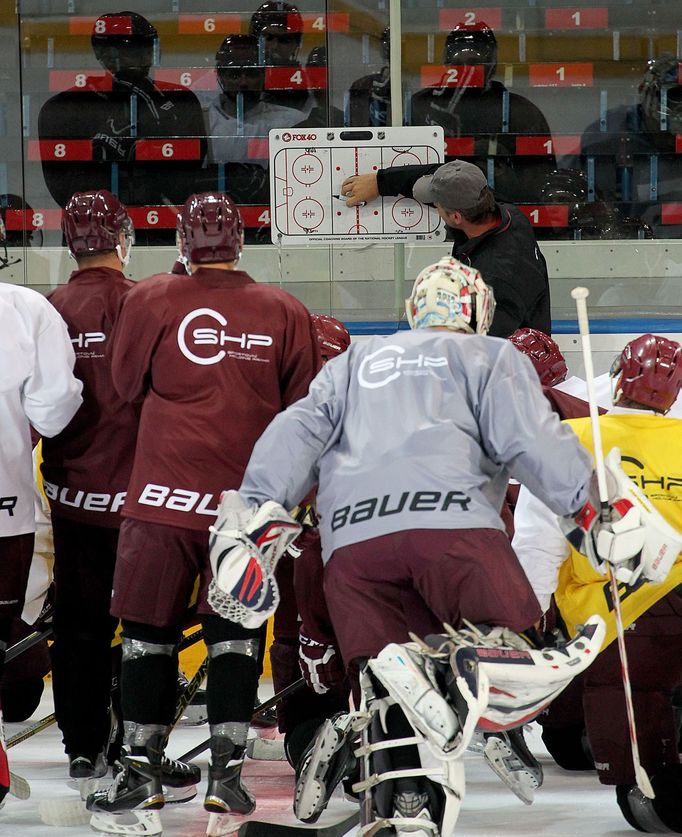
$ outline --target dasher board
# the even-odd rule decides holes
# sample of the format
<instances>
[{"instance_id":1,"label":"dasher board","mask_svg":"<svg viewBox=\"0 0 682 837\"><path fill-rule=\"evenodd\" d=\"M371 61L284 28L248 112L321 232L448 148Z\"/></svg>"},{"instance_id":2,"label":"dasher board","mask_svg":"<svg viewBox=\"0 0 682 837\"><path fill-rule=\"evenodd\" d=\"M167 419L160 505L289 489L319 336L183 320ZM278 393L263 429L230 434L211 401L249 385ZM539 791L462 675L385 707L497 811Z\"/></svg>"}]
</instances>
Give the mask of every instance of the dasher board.
<instances>
[{"instance_id":1,"label":"dasher board","mask_svg":"<svg viewBox=\"0 0 682 837\"><path fill-rule=\"evenodd\" d=\"M380 197L364 206L348 207L341 195L341 184L349 176L374 172L392 166L443 163L444 135L441 126L416 126L418 127L331 129L272 129L269 135L272 243L291 246L318 243L415 242L436 243L445 240L445 227L435 209L403 196Z\"/></svg>"}]
</instances>

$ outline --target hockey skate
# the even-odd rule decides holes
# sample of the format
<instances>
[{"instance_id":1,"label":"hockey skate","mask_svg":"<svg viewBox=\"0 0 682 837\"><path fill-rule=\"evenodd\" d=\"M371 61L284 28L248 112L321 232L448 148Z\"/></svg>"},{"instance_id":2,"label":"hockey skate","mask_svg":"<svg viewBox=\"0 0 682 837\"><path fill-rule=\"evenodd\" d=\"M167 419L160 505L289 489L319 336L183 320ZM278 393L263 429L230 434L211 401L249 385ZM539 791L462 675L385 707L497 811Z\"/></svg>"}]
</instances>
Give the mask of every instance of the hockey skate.
<instances>
[{"instance_id":1,"label":"hockey skate","mask_svg":"<svg viewBox=\"0 0 682 837\"><path fill-rule=\"evenodd\" d=\"M69 775L71 779L81 780L84 779L98 779L104 777L108 771L108 766L105 753L101 752L94 758L83 755L69 755Z\"/></svg>"},{"instance_id":2,"label":"hockey skate","mask_svg":"<svg viewBox=\"0 0 682 837\"><path fill-rule=\"evenodd\" d=\"M201 780L201 771L199 767L191 763L186 763L175 759L171 759L164 755L161 760L161 780L166 804L170 804L189 801L197 795L197 785Z\"/></svg>"},{"instance_id":3,"label":"hockey skate","mask_svg":"<svg viewBox=\"0 0 682 837\"><path fill-rule=\"evenodd\" d=\"M485 761L511 791L525 804L530 805L534 800L534 792L543 782L543 769L528 748L524 739L522 726L509 730L483 734L483 753Z\"/></svg>"},{"instance_id":4,"label":"hockey skate","mask_svg":"<svg viewBox=\"0 0 682 837\"><path fill-rule=\"evenodd\" d=\"M209 778L207 791L204 803L204 807L207 811L220 814L230 813L241 814L251 814L255 808L255 799L241 781L241 772L245 755L245 747L235 747L228 739L218 739L212 736L211 741L212 762L209 768Z\"/></svg>"},{"instance_id":5,"label":"hockey skate","mask_svg":"<svg viewBox=\"0 0 682 837\"><path fill-rule=\"evenodd\" d=\"M161 834L161 824L158 809L162 808L165 802L161 780L161 763L152 763L147 756L138 756L126 755L111 787L107 790L99 790L89 796L86 803L87 810L94 812L90 824L93 829L111 834L148 835Z\"/></svg>"},{"instance_id":6,"label":"hockey skate","mask_svg":"<svg viewBox=\"0 0 682 837\"><path fill-rule=\"evenodd\" d=\"M326 807L333 792L339 783L353 771L356 762L353 752L353 742L357 735L353 728L354 715L350 713L340 713L322 723L315 738L304 752L297 766L294 805L295 816L303 822L312 823L317 820Z\"/></svg>"}]
</instances>

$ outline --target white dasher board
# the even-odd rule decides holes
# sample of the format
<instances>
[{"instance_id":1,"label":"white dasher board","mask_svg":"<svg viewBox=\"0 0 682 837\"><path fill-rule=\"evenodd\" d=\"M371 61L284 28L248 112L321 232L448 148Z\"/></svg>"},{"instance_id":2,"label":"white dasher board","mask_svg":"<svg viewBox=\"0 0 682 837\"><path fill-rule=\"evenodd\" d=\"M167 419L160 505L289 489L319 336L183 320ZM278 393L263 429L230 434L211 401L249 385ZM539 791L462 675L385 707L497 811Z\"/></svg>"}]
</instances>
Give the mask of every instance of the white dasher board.
<instances>
[{"instance_id":1,"label":"white dasher board","mask_svg":"<svg viewBox=\"0 0 682 837\"><path fill-rule=\"evenodd\" d=\"M342 242L346 244L380 241L434 243L445 239L444 224L434 209L407 197L380 197L364 206L350 208L339 198L341 183L349 176L368 173L392 166L443 163L444 131L438 126L378 128L272 129L269 135L271 212L272 241L277 244L292 245Z\"/></svg>"}]
</instances>

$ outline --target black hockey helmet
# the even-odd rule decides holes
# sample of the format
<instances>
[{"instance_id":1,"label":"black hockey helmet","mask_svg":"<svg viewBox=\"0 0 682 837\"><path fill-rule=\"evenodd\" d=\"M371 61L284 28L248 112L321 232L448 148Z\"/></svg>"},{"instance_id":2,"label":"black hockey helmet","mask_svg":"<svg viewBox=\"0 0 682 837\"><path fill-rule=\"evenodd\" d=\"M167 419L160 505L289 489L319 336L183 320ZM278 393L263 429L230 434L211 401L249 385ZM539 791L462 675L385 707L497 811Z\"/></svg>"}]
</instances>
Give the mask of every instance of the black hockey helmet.
<instances>
[{"instance_id":1,"label":"black hockey helmet","mask_svg":"<svg viewBox=\"0 0 682 837\"><path fill-rule=\"evenodd\" d=\"M275 0L266 0L252 15L250 21L249 34L258 37L262 35L296 35L299 43L302 39L303 27L303 20L297 7L292 4Z\"/></svg>"},{"instance_id":2,"label":"black hockey helmet","mask_svg":"<svg viewBox=\"0 0 682 837\"><path fill-rule=\"evenodd\" d=\"M259 67L258 56L258 39L252 35L232 34L226 37L218 49L215 56L218 81L224 92L231 92L245 88L250 89L254 86L263 87L260 83L263 77L263 68Z\"/></svg>"},{"instance_id":3,"label":"black hockey helmet","mask_svg":"<svg viewBox=\"0 0 682 837\"><path fill-rule=\"evenodd\" d=\"M157 30L147 19L135 12L125 10L119 12L103 14L94 21L91 37L92 48L98 61L115 76L143 77L148 75L152 64L154 44L158 37Z\"/></svg>"},{"instance_id":4,"label":"black hockey helmet","mask_svg":"<svg viewBox=\"0 0 682 837\"><path fill-rule=\"evenodd\" d=\"M668 54L649 61L647 70L639 86L640 103L646 128L651 131L660 129L662 123L666 124L666 130L673 134L682 133L682 85L680 85L680 62L677 57Z\"/></svg>"},{"instance_id":5,"label":"black hockey helmet","mask_svg":"<svg viewBox=\"0 0 682 837\"><path fill-rule=\"evenodd\" d=\"M471 25L460 23L451 30L446 39L443 57L443 64L448 65L485 65L484 79L486 88L489 87L497 68L497 41L493 30L485 23L481 21Z\"/></svg>"}]
</instances>

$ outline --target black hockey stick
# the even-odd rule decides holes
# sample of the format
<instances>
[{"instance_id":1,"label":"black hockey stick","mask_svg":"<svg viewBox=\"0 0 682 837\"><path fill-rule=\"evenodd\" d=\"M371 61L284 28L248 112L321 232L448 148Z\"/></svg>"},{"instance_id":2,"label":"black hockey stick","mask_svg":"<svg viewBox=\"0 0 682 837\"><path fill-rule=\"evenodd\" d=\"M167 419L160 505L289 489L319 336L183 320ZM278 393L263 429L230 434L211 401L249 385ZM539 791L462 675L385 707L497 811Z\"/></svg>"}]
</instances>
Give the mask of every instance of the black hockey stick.
<instances>
[{"instance_id":1,"label":"black hockey stick","mask_svg":"<svg viewBox=\"0 0 682 837\"><path fill-rule=\"evenodd\" d=\"M313 828L309 826L285 825L252 820L241 825L237 833L239 837L312 837L343 837L351 828L359 823L360 815L359 810L339 822L326 826L321 824Z\"/></svg>"},{"instance_id":2,"label":"black hockey stick","mask_svg":"<svg viewBox=\"0 0 682 837\"><path fill-rule=\"evenodd\" d=\"M6 652L5 663L9 662L41 641L50 637L53 633L53 625L46 620L52 619L54 615L54 603L48 598L34 624L34 631L10 647Z\"/></svg>"},{"instance_id":3,"label":"black hockey stick","mask_svg":"<svg viewBox=\"0 0 682 837\"><path fill-rule=\"evenodd\" d=\"M51 713L35 722L28 727L7 739L6 748L8 749L24 741L47 728L57 721L55 713ZM198 674L188 684L178 701L176 708L176 716L182 717L184 710L196 693L205 675L205 670L199 682L193 687L192 693L188 695L187 691L193 683ZM203 633L201 629L183 637L178 646L179 652L193 645L203 637ZM17 648L20 644L30 639L34 635L31 635L10 648L6 657L10 660L10 652ZM15 652L14 657L26 650L25 647Z\"/></svg>"},{"instance_id":4,"label":"black hockey stick","mask_svg":"<svg viewBox=\"0 0 682 837\"><path fill-rule=\"evenodd\" d=\"M301 678L299 679L257 706L254 710L251 721L254 721L283 699L293 694L305 685L305 680ZM184 762L189 761L204 752L209 747L210 739L209 738L197 745L186 753L180 756L179 760Z\"/></svg>"},{"instance_id":5,"label":"black hockey stick","mask_svg":"<svg viewBox=\"0 0 682 837\"><path fill-rule=\"evenodd\" d=\"M49 626L40 631L36 630L13 645L8 649L6 654L5 663L8 663L21 654L33 647L40 642L52 636L53 632L53 628Z\"/></svg>"}]
</instances>

